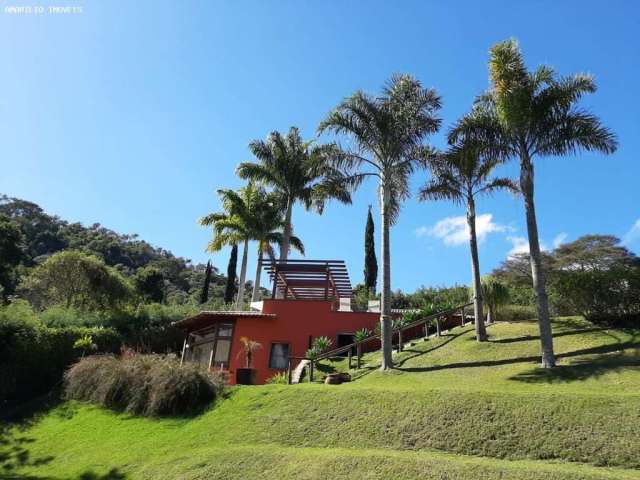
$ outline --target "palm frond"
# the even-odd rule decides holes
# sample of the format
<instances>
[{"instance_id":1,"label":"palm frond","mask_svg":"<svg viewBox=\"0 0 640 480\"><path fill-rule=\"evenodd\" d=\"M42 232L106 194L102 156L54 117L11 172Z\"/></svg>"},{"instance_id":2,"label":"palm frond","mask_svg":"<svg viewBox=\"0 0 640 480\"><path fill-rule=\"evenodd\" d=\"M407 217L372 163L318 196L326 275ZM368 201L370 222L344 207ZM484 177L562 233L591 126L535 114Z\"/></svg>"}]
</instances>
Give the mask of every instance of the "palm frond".
<instances>
[{"instance_id":1,"label":"palm frond","mask_svg":"<svg viewBox=\"0 0 640 480\"><path fill-rule=\"evenodd\" d=\"M485 194L489 195L494 193L498 190L506 190L510 192L515 195L520 193L520 189L514 180L507 178L501 177L503 178L496 178L486 183L474 193Z\"/></svg>"}]
</instances>

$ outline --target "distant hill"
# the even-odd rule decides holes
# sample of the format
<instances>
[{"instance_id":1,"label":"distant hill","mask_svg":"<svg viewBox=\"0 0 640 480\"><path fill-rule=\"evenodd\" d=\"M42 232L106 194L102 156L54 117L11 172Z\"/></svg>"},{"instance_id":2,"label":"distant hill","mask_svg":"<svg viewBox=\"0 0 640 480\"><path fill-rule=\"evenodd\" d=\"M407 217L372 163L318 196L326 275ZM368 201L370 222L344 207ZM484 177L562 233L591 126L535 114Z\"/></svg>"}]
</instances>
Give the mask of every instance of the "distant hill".
<instances>
[{"instance_id":1,"label":"distant hill","mask_svg":"<svg viewBox=\"0 0 640 480\"><path fill-rule=\"evenodd\" d=\"M153 267L162 272L165 284L165 297L168 303L185 303L192 299L198 299L203 284L206 266L202 264L192 264L190 260L176 256L170 251L153 246L136 235L120 234L97 223L87 227L79 223L71 223L56 216L48 214L38 204L0 194L0 215L5 215L18 225L24 237L24 258L22 263L25 270L42 262L49 256L62 250L73 249L96 255L103 259L106 264L114 267L126 276L133 276L140 268ZM210 300L223 299L226 278L214 267L211 279Z\"/></svg>"}]
</instances>

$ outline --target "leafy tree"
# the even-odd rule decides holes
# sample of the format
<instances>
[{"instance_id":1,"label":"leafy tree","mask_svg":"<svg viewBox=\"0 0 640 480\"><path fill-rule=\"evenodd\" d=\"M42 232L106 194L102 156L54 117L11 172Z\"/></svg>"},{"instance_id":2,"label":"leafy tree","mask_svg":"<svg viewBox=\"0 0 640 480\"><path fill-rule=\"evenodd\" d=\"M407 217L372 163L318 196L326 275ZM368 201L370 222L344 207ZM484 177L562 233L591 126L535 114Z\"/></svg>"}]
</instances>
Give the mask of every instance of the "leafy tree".
<instances>
[{"instance_id":1,"label":"leafy tree","mask_svg":"<svg viewBox=\"0 0 640 480\"><path fill-rule=\"evenodd\" d=\"M224 300L225 304L229 304L233 301L233 297L235 293L236 289L236 284L235 286L237 276L236 274L238 249L237 244L233 244L231 250L230 256L227 269L227 277L224 296Z\"/></svg>"},{"instance_id":2,"label":"leafy tree","mask_svg":"<svg viewBox=\"0 0 640 480\"><path fill-rule=\"evenodd\" d=\"M620 245L620 241L617 237L610 235L585 235L572 242L562 244L552 252L552 256L555 269L566 270L578 270L582 271L593 270L606 270L614 267L638 265L639 259L625 247Z\"/></svg>"},{"instance_id":3,"label":"leafy tree","mask_svg":"<svg viewBox=\"0 0 640 480\"><path fill-rule=\"evenodd\" d=\"M392 367L391 294L390 251L390 228L399 216L401 202L409 196L409 178L416 168L423 167L431 150L423 145L424 138L438 130L441 122L436 115L441 106L440 98L434 90L423 88L419 81L408 75L395 75L385 86L381 95L376 97L358 91L341 102L319 125L319 133L328 131L349 136L354 142L354 149L344 149L337 155L333 155L333 162L344 177L343 183L355 189L368 177L377 178L381 217L382 278L381 321L383 359L381 365L382 371Z\"/></svg>"},{"instance_id":4,"label":"leafy tree","mask_svg":"<svg viewBox=\"0 0 640 480\"><path fill-rule=\"evenodd\" d=\"M44 263L33 270L22 286L30 302L37 308L42 308L53 305L61 305L67 308L75 308L81 311L91 311L112 310L123 305L131 297L131 288L127 281L118 273L114 269L107 266L98 258L75 251L66 251L56 253L47 259Z\"/></svg>"},{"instance_id":5,"label":"leafy tree","mask_svg":"<svg viewBox=\"0 0 640 480\"><path fill-rule=\"evenodd\" d=\"M165 295L164 274L158 269L151 266L147 266L137 270L134 279L135 286L137 291L143 298L145 300L150 302L159 303L163 301Z\"/></svg>"},{"instance_id":6,"label":"leafy tree","mask_svg":"<svg viewBox=\"0 0 640 480\"><path fill-rule=\"evenodd\" d=\"M332 145L315 145L313 141L303 141L297 128L291 127L286 137L277 131L272 132L266 141L255 140L248 146L260 163L243 162L238 166L237 173L242 178L260 182L273 187L277 193L281 195L285 204L284 227L280 252L280 260L286 260L288 257L292 232L292 213L295 203L301 202L307 210L312 208L321 214L328 199L334 198L344 203L351 203L351 198L349 194L335 178L337 173L328 160L336 148Z\"/></svg>"},{"instance_id":7,"label":"leafy tree","mask_svg":"<svg viewBox=\"0 0 640 480\"><path fill-rule=\"evenodd\" d=\"M352 290L351 310L356 311L368 311L368 304L369 300L373 300L377 298L366 285L362 283L358 283Z\"/></svg>"},{"instance_id":8,"label":"leafy tree","mask_svg":"<svg viewBox=\"0 0 640 480\"><path fill-rule=\"evenodd\" d=\"M559 77L549 66L541 66L532 72L527 70L522 52L514 39L495 44L491 49L489 63L491 89L476 100L473 114L464 118L450 137L455 138L473 132L479 138L493 146L496 153L517 159L520 164L520 189L524 199L533 284L536 296L542 355L542 367L547 368L555 366L555 360L547 294L539 240L534 198L534 158L541 156L554 156L572 154L580 150L597 151L607 154L615 152L617 145L616 136L599 122L597 117L577 105L583 95L597 91L593 77L585 74L578 74L568 77Z\"/></svg>"},{"instance_id":9,"label":"leafy tree","mask_svg":"<svg viewBox=\"0 0 640 480\"><path fill-rule=\"evenodd\" d=\"M551 286L556 302L561 303L560 307L574 313L578 313L593 321L615 323L640 316L640 259L620 244L620 239L609 235L585 235L572 242L564 244L553 251L551 255L553 262L554 274Z\"/></svg>"},{"instance_id":10,"label":"leafy tree","mask_svg":"<svg viewBox=\"0 0 640 480\"><path fill-rule=\"evenodd\" d=\"M434 311L442 310L445 306L453 307L468 303L469 299L469 289L465 286L455 285L451 287L421 287L411 294L406 294L406 302L410 308L418 308L423 309L429 306L433 306Z\"/></svg>"},{"instance_id":11,"label":"leafy tree","mask_svg":"<svg viewBox=\"0 0 640 480\"><path fill-rule=\"evenodd\" d=\"M0 214L0 301L7 295L14 292L16 280L15 268L24 260L24 238L18 224L5 215Z\"/></svg>"},{"instance_id":12,"label":"leafy tree","mask_svg":"<svg viewBox=\"0 0 640 480\"><path fill-rule=\"evenodd\" d=\"M209 292L209 288L211 280L212 267L210 261L208 261L205 272L205 276L200 297L200 303L202 304L208 302Z\"/></svg>"},{"instance_id":13,"label":"leafy tree","mask_svg":"<svg viewBox=\"0 0 640 480\"><path fill-rule=\"evenodd\" d=\"M0 194L0 213L8 217L19 225L20 230L24 236L25 247L24 249L27 259L31 260L43 255L48 255L67 247L67 243L61 234L61 230L66 224L56 217L49 216L39 206L34 203Z\"/></svg>"},{"instance_id":14,"label":"leafy tree","mask_svg":"<svg viewBox=\"0 0 640 480\"><path fill-rule=\"evenodd\" d=\"M374 231L374 224L371 212L371 204L368 209L365 231L365 248L364 271L364 282L366 287L371 293L375 294L376 290L376 286L378 269L377 260L375 252Z\"/></svg>"},{"instance_id":15,"label":"leafy tree","mask_svg":"<svg viewBox=\"0 0 640 480\"><path fill-rule=\"evenodd\" d=\"M495 156L480 142L476 141L471 137L461 138L448 149L445 153L434 156L429 163L432 176L420 191L420 200L447 200L466 206L466 214L472 263L472 278L476 339L480 341L487 341L487 336L483 316L483 304L476 230L476 197L480 195L489 195L501 189L506 189L517 193L517 187L509 178L496 178L492 176L493 171L500 162L500 158Z\"/></svg>"}]
</instances>

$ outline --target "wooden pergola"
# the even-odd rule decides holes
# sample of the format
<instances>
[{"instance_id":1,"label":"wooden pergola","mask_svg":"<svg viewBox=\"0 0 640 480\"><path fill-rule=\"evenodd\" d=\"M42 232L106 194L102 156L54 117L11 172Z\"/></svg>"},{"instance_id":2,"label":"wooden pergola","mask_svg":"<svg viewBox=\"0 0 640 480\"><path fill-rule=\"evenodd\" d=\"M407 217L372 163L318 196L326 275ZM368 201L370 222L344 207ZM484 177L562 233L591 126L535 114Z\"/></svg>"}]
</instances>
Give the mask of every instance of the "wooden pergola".
<instances>
[{"instance_id":1,"label":"wooden pergola","mask_svg":"<svg viewBox=\"0 0 640 480\"><path fill-rule=\"evenodd\" d=\"M272 298L276 298L276 291L282 291L284 299L309 300L329 300L352 297L352 289L345 263L341 260L288 260L282 261L278 260L264 259L262 265L269 275L273 283Z\"/></svg>"}]
</instances>

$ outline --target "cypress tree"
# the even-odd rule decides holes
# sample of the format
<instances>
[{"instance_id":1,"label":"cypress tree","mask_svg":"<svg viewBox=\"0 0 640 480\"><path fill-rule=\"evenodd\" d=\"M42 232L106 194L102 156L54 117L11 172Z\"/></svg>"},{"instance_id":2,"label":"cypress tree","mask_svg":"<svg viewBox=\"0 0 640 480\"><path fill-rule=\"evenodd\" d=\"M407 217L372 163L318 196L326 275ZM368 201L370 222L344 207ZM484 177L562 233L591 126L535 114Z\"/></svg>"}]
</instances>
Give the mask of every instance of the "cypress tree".
<instances>
[{"instance_id":1,"label":"cypress tree","mask_svg":"<svg viewBox=\"0 0 640 480\"><path fill-rule=\"evenodd\" d=\"M376 288L378 266L377 265L377 260L375 252L374 235L374 225L371 210L371 205L369 205L368 213L365 231L365 248L364 271L364 279L365 285L368 291L375 294Z\"/></svg>"},{"instance_id":2,"label":"cypress tree","mask_svg":"<svg viewBox=\"0 0 640 480\"><path fill-rule=\"evenodd\" d=\"M208 261L205 272L204 285L203 283L200 299L200 303L202 304L207 302L209 297L209 289L211 277L212 269L211 263L212 262Z\"/></svg>"},{"instance_id":3,"label":"cypress tree","mask_svg":"<svg viewBox=\"0 0 640 480\"><path fill-rule=\"evenodd\" d=\"M224 300L226 304L232 303L236 288L236 267L237 263L238 249L237 245L233 245L231 253L227 270L227 280L224 297Z\"/></svg>"}]
</instances>

